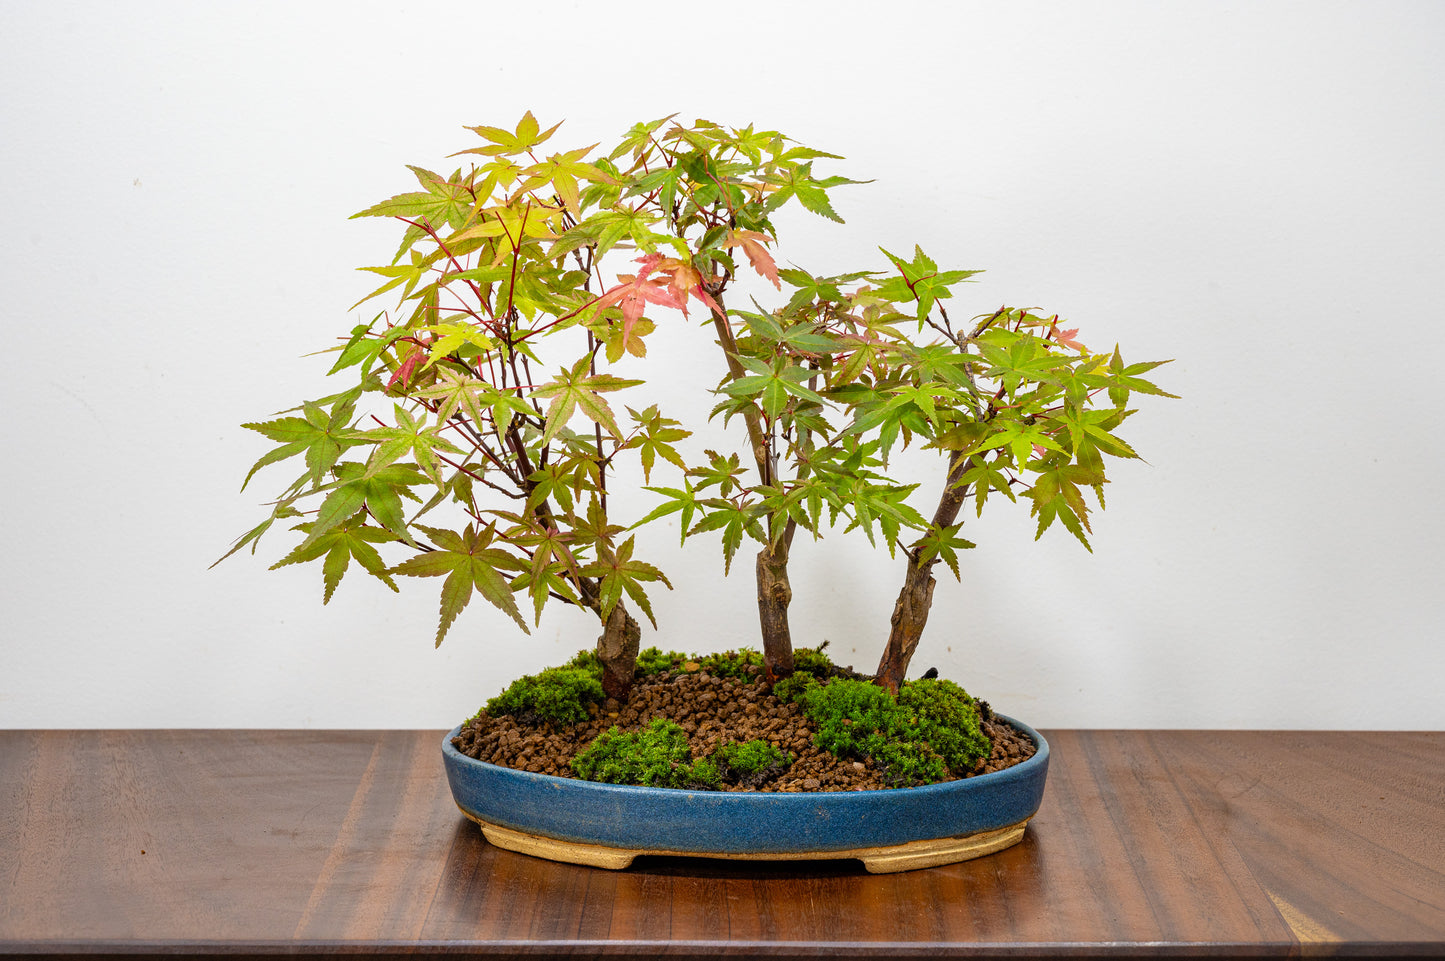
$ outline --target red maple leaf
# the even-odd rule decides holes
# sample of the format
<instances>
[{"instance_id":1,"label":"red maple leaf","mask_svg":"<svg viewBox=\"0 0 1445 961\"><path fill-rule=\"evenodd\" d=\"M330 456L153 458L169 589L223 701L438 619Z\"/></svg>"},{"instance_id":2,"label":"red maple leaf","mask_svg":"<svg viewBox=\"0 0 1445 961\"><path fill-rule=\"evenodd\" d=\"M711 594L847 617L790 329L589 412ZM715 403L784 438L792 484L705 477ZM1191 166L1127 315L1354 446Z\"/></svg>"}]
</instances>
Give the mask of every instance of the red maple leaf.
<instances>
[{"instance_id":1,"label":"red maple leaf","mask_svg":"<svg viewBox=\"0 0 1445 961\"><path fill-rule=\"evenodd\" d=\"M405 388L414 372L427 352L419 345L414 347L399 366L388 382L387 388L394 387L399 380Z\"/></svg>"},{"instance_id":2,"label":"red maple leaf","mask_svg":"<svg viewBox=\"0 0 1445 961\"><path fill-rule=\"evenodd\" d=\"M657 266L661 259L657 254L640 259L643 268L635 275L618 275L619 284L604 292L594 304L598 313L610 306L619 306L623 314L623 333L624 341L629 338L633 327L641 317L648 302L683 310L686 314L685 306L667 285L649 276Z\"/></svg>"}]
</instances>

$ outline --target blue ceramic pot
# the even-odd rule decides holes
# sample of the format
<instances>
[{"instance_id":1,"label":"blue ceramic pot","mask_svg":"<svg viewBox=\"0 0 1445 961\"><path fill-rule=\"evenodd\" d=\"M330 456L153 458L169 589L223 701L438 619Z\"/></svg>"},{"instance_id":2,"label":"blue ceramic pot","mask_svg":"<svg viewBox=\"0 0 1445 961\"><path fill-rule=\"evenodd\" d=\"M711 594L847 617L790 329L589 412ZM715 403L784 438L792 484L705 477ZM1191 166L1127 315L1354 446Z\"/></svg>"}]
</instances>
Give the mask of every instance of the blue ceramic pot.
<instances>
[{"instance_id":1,"label":"blue ceramic pot","mask_svg":"<svg viewBox=\"0 0 1445 961\"><path fill-rule=\"evenodd\" d=\"M896 871L976 857L1016 843L1041 803L1049 759L1048 743L1030 726L1002 717L1034 741L1037 751L1030 759L1000 772L920 787L883 790L823 792L712 792L613 785L514 770L468 758L450 744L461 728L450 731L443 743L444 762L453 795L462 812L481 825L488 839L498 846L553 859L613 868L626 867L636 855L652 853L745 859L860 858L871 872Z\"/></svg>"}]
</instances>

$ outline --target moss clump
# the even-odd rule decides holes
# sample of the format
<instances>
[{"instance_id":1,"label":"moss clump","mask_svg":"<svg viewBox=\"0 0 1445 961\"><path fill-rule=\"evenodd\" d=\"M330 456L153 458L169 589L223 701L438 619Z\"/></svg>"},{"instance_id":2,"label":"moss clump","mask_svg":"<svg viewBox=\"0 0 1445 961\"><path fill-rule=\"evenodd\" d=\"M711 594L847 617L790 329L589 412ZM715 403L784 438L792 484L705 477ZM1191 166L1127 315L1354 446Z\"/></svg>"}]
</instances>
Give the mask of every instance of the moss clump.
<instances>
[{"instance_id":1,"label":"moss clump","mask_svg":"<svg viewBox=\"0 0 1445 961\"><path fill-rule=\"evenodd\" d=\"M745 742L730 742L717 749L711 757L724 780L750 787L755 787L771 779L786 770L793 762L794 756L761 739L755 739Z\"/></svg>"},{"instance_id":2,"label":"moss clump","mask_svg":"<svg viewBox=\"0 0 1445 961\"><path fill-rule=\"evenodd\" d=\"M761 654L749 648L704 655L691 655L676 651L663 651L655 646L640 651L636 663L636 669L639 676L652 676L669 671L681 671L691 673L704 673L720 677L745 678L753 673L749 668L761 668L763 661Z\"/></svg>"},{"instance_id":3,"label":"moss clump","mask_svg":"<svg viewBox=\"0 0 1445 961\"><path fill-rule=\"evenodd\" d=\"M801 671L797 672L779 681L774 685L773 694L782 701L786 703L792 703L797 701L808 688L818 686L818 679L813 674Z\"/></svg>"},{"instance_id":4,"label":"moss clump","mask_svg":"<svg viewBox=\"0 0 1445 961\"><path fill-rule=\"evenodd\" d=\"M764 662L761 653L751 648L744 647L737 650L733 650L701 656L696 659L700 671L716 677L749 678L756 672L749 668L762 669Z\"/></svg>"},{"instance_id":5,"label":"moss clump","mask_svg":"<svg viewBox=\"0 0 1445 961\"><path fill-rule=\"evenodd\" d=\"M691 660L688 655L675 651L663 652L660 648L653 646L640 651L636 660L636 672L641 676L653 676L668 671L680 669Z\"/></svg>"},{"instance_id":6,"label":"moss clump","mask_svg":"<svg viewBox=\"0 0 1445 961\"><path fill-rule=\"evenodd\" d=\"M814 743L836 755L869 758L900 785L931 783L945 779L950 771L960 776L973 768L992 748L982 731L974 701L953 682L938 680L920 680L904 686L897 697L883 688L863 680L836 679L826 684L804 682L793 696L817 730Z\"/></svg>"},{"instance_id":7,"label":"moss clump","mask_svg":"<svg viewBox=\"0 0 1445 961\"><path fill-rule=\"evenodd\" d=\"M589 717L588 705L601 702L605 696L600 679L585 667L566 666L545 669L537 675L526 675L514 681L499 695L486 702L485 712L493 716L510 714L526 721L536 719L556 725L579 723Z\"/></svg>"},{"instance_id":8,"label":"moss clump","mask_svg":"<svg viewBox=\"0 0 1445 961\"><path fill-rule=\"evenodd\" d=\"M830 676L834 669L834 664L824 651L828 644L826 640L815 648L798 648L793 651L795 672L805 673L821 678Z\"/></svg>"},{"instance_id":9,"label":"moss clump","mask_svg":"<svg viewBox=\"0 0 1445 961\"><path fill-rule=\"evenodd\" d=\"M674 788L715 789L719 782L719 773L715 764L708 759L692 761L686 732L675 722L656 717L645 729L633 732L622 732L616 725L600 735L573 759L570 767L581 779L609 783Z\"/></svg>"},{"instance_id":10,"label":"moss clump","mask_svg":"<svg viewBox=\"0 0 1445 961\"><path fill-rule=\"evenodd\" d=\"M917 718L915 728L954 773L965 774L991 753L992 743L981 727L981 714L976 701L954 682L943 679L919 679L901 686L897 701Z\"/></svg>"},{"instance_id":11,"label":"moss clump","mask_svg":"<svg viewBox=\"0 0 1445 961\"><path fill-rule=\"evenodd\" d=\"M604 673L604 668L601 660L594 649L585 649L580 651L563 666L585 670L600 682Z\"/></svg>"}]
</instances>

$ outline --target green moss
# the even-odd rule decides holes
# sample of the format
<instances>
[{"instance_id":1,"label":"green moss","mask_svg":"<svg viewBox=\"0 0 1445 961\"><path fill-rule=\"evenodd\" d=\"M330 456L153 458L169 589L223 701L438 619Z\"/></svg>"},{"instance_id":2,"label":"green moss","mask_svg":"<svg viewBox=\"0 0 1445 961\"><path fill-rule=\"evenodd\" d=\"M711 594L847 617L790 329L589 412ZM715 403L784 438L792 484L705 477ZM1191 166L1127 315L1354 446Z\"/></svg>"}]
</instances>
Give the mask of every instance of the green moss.
<instances>
[{"instance_id":1,"label":"green moss","mask_svg":"<svg viewBox=\"0 0 1445 961\"><path fill-rule=\"evenodd\" d=\"M764 662L761 654L754 649L743 647L737 650L733 650L700 656L696 660L700 671L718 677L751 678L754 672L748 668L761 668Z\"/></svg>"},{"instance_id":2,"label":"green moss","mask_svg":"<svg viewBox=\"0 0 1445 961\"><path fill-rule=\"evenodd\" d=\"M898 703L910 712L916 737L927 742L951 770L958 774L966 773L991 752L992 744L982 730L980 712L976 703L959 685L944 679L921 679L903 684L899 692Z\"/></svg>"},{"instance_id":3,"label":"green moss","mask_svg":"<svg viewBox=\"0 0 1445 961\"><path fill-rule=\"evenodd\" d=\"M604 673L602 661L594 649L583 649L563 666L570 668L578 668L586 671L600 682Z\"/></svg>"},{"instance_id":4,"label":"green moss","mask_svg":"<svg viewBox=\"0 0 1445 961\"><path fill-rule=\"evenodd\" d=\"M663 652L660 648L653 646L639 652L636 662L636 670L642 676L652 676L665 672L679 669L690 660L689 656L680 652L674 651Z\"/></svg>"},{"instance_id":5,"label":"green moss","mask_svg":"<svg viewBox=\"0 0 1445 961\"><path fill-rule=\"evenodd\" d=\"M686 732L675 722L657 717L643 730L624 733L615 725L597 738L572 760L571 769L582 779L610 783L675 788L712 789L718 786L720 772L710 759L691 760Z\"/></svg>"},{"instance_id":6,"label":"green moss","mask_svg":"<svg viewBox=\"0 0 1445 961\"><path fill-rule=\"evenodd\" d=\"M522 718L536 718L554 724L574 724L589 718L588 704L601 702L605 696L600 680L584 667L567 666L545 669L537 675L526 675L512 682L506 690L486 703L485 710L490 716L513 715Z\"/></svg>"},{"instance_id":7,"label":"green moss","mask_svg":"<svg viewBox=\"0 0 1445 961\"><path fill-rule=\"evenodd\" d=\"M902 784L933 783L953 774L967 773L992 747L982 732L975 703L961 688L949 681L918 681L904 686L897 698L884 688L862 680L836 679L826 684L805 684L794 696L816 728L815 744L839 756L871 758L886 774Z\"/></svg>"},{"instance_id":8,"label":"green moss","mask_svg":"<svg viewBox=\"0 0 1445 961\"><path fill-rule=\"evenodd\" d=\"M729 742L715 751L711 759L716 763L722 778L728 781L754 787L770 779L788 768L793 762L794 756L761 739L756 739L745 742Z\"/></svg>"},{"instance_id":9,"label":"green moss","mask_svg":"<svg viewBox=\"0 0 1445 961\"><path fill-rule=\"evenodd\" d=\"M829 676L834 666L832 660L823 652L829 642L825 641L816 648L800 648L793 650L795 672L804 673L818 677L825 677Z\"/></svg>"},{"instance_id":10,"label":"green moss","mask_svg":"<svg viewBox=\"0 0 1445 961\"><path fill-rule=\"evenodd\" d=\"M785 703L792 703L798 701L802 694L810 687L818 686L818 679L810 673L799 671L779 681L774 685L773 694Z\"/></svg>"}]
</instances>

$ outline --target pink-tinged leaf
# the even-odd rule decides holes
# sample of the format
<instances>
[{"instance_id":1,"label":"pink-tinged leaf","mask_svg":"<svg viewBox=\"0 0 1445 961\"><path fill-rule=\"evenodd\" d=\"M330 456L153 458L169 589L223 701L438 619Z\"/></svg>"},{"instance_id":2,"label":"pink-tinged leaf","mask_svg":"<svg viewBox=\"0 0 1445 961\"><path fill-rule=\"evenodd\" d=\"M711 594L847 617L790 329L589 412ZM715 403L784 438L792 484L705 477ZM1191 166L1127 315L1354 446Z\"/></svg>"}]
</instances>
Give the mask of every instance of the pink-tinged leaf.
<instances>
[{"instance_id":1,"label":"pink-tinged leaf","mask_svg":"<svg viewBox=\"0 0 1445 961\"><path fill-rule=\"evenodd\" d=\"M724 312L703 287L701 274L690 262L674 258L663 258L659 255L651 255L645 258L639 258L639 262L644 265L640 276L645 276L654 269L659 273L669 278L668 290L678 302L685 317L689 316L687 305L690 296L695 296L715 313L720 315Z\"/></svg>"},{"instance_id":2,"label":"pink-tinged leaf","mask_svg":"<svg viewBox=\"0 0 1445 961\"><path fill-rule=\"evenodd\" d=\"M1074 339L1079 332L1078 328L1067 330L1060 330L1057 325L1058 314L1051 318L1051 326L1047 336L1057 343L1068 348L1086 352L1087 348L1081 343Z\"/></svg>"},{"instance_id":3,"label":"pink-tinged leaf","mask_svg":"<svg viewBox=\"0 0 1445 961\"><path fill-rule=\"evenodd\" d=\"M691 293L696 296L711 309L714 314L724 317L726 316L723 310L700 284L692 288Z\"/></svg>"},{"instance_id":4,"label":"pink-tinged leaf","mask_svg":"<svg viewBox=\"0 0 1445 961\"><path fill-rule=\"evenodd\" d=\"M732 230L722 246L728 247L741 246L754 269L762 276L774 284L775 288L781 291L781 283L777 266L763 243L771 239L761 232L746 230Z\"/></svg>"},{"instance_id":5,"label":"pink-tinged leaf","mask_svg":"<svg viewBox=\"0 0 1445 961\"><path fill-rule=\"evenodd\" d=\"M410 354L406 357L388 382L387 387L392 388L400 381L404 388L407 384L426 354L420 347L414 347Z\"/></svg>"},{"instance_id":6,"label":"pink-tinged leaf","mask_svg":"<svg viewBox=\"0 0 1445 961\"><path fill-rule=\"evenodd\" d=\"M623 314L623 341L627 340L631 335L633 328L641 318L648 302L685 311L684 305L661 281L648 278L660 258L654 256L642 258L643 269L638 275L618 275L619 284L604 292L594 304L598 313L610 306L619 306Z\"/></svg>"}]
</instances>

